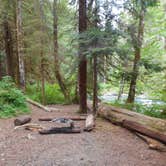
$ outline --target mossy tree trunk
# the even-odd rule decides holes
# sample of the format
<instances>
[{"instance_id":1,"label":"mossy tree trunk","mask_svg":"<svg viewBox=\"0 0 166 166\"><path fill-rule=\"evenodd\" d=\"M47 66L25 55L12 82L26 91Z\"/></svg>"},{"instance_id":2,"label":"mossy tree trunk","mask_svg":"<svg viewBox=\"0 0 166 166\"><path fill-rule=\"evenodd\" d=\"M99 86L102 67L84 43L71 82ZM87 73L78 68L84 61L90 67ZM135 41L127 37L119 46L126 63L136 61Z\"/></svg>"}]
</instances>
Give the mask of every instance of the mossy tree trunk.
<instances>
[{"instance_id":1,"label":"mossy tree trunk","mask_svg":"<svg viewBox=\"0 0 166 166\"><path fill-rule=\"evenodd\" d=\"M70 96L68 92L67 88L64 82L64 80L62 76L60 71L60 67L58 53L58 22L57 7L57 0L54 0L53 5L53 13L54 21L53 28L54 32L53 30L54 34L54 62L55 76L57 80L62 92L64 96L67 101L70 101Z\"/></svg>"},{"instance_id":2,"label":"mossy tree trunk","mask_svg":"<svg viewBox=\"0 0 166 166\"><path fill-rule=\"evenodd\" d=\"M134 49L135 55L134 59L132 75L130 85L127 101L127 103L133 103L135 98L136 88L137 79L139 74L139 66L141 55L141 51L143 39L144 31L144 24L145 10L143 4L142 5L141 10L139 18L138 32L137 39L136 43L134 43Z\"/></svg>"},{"instance_id":3,"label":"mossy tree trunk","mask_svg":"<svg viewBox=\"0 0 166 166\"><path fill-rule=\"evenodd\" d=\"M23 44L22 26L22 0L17 0L16 11L16 20L17 32L16 30L17 38L17 46L18 60L19 68L19 72L20 80L19 78L20 86L23 89L21 90L25 90L25 75L24 60Z\"/></svg>"}]
</instances>

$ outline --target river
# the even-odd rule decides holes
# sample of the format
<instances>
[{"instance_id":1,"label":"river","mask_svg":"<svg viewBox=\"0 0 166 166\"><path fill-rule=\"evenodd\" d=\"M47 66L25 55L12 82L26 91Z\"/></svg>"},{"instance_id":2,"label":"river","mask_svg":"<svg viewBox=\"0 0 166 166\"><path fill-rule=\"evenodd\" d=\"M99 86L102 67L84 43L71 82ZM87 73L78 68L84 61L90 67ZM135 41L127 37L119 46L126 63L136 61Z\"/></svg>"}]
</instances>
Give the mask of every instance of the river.
<instances>
[{"instance_id":1,"label":"river","mask_svg":"<svg viewBox=\"0 0 166 166\"><path fill-rule=\"evenodd\" d=\"M165 102L159 100L155 100L149 99L146 95L142 94L143 95L137 95L135 98L135 103L137 103L143 105L150 106L155 104L156 105L162 105L166 104ZM117 101L118 97L118 94L109 92L108 92L104 94L99 98L104 102L113 102ZM126 94L122 94L121 98L119 102L124 103L126 100L128 95Z\"/></svg>"}]
</instances>

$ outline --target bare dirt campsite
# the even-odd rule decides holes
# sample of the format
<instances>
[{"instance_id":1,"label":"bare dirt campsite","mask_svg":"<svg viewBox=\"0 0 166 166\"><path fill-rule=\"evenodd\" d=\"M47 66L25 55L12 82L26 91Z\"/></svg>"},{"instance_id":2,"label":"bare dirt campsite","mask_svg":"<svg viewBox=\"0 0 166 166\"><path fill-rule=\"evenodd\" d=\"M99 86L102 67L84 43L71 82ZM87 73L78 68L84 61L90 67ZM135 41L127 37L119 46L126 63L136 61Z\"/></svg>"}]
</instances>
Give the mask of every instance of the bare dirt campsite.
<instances>
[{"instance_id":1,"label":"bare dirt campsite","mask_svg":"<svg viewBox=\"0 0 166 166\"><path fill-rule=\"evenodd\" d=\"M166 0L0 0L0 166L166 166Z\"/></svg>"},{"instance_id":2,"label":"bare dirt campsite","mask_svg":"<svg viewBox=\"0 0 166 166\"><path fill-rule=\"evenodd\" d=\"M114 125L109 122L99 118L97 119L96 126L95 130L90 132L84 132L77 134L59 134L41 135L36 131L31 131L20 128L14 131L14 122L13 124L15 118L10 118L12 119L0 120L0 128L1 132L0 137L0 165L3 166L72 166L165 166L166 160L166 153L153 150L149 149L145 142L138 137L134 134L127 130L118 126ZM50 106L57 109L50 112L46 112L34 106L31 106L32 112L31 117L33 123L36 123L46 127L51 126L58 125L53 122L44 122L38 121L39 118L44 117L65 117L79 115L75 112L78 110L78 105L69 105L65 106L60 105ZM76 126L81 126L83 129L85 121L76 122Z\"/></svg>"}]
</instances>

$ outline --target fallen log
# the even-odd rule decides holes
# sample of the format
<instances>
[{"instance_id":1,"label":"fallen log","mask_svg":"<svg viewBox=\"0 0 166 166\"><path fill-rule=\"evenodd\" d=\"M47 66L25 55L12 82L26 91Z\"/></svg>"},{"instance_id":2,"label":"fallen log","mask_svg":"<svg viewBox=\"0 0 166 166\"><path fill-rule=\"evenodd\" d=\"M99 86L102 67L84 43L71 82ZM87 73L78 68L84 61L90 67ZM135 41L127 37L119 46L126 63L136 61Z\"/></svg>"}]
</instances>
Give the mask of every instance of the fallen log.
<instances>
[{"instance_id":1,"label":"fallen log","mask_svg":"<svg viewBox=\"0 0 166 166\"><path fill-rule=\"evenodd\" d=\"M32 123L27 123L29 124L25 124L20 126L17 126L13 129L15 130L21 128L25 128L25 129L34 131L35 130L39 130L44 129L44 127L38 124Z\"/></svg>"},{"instance_id":2,"label":"fallen log","mask_svg":"<svg viewBox=\"0 0 166 166\"><path fill-rule=\"evenodd\" d=\"M28 98L27 97L26 101L31 104L46 111L47 112L52 112L50 111L52 110L47 107L39 103Z\"/></svg>"},{"instance_id":3,"label":"fallen log","mask_svg":"<svg viewBox=\"0 0 166 166\"><path fill-rule=\"evenodd\" d=\"M86 119L85 124L85 126L84 131L88 131L89 132L93 130L95 126L95 118L93 114L89 114Z\"/></svg>"},{"instance_id":4,"label":"fallen log","mask_svg":"<svg viewBox=\"0 0 166 166\"><path fill-rule=\"evenodd\" d=\"M62 118L74 120L72 121L82 121L87 119L84 117L63 117ZM51 121L55 119L61 118L61 117L58 117L54 118L40 118L37 120L42 121Z\"/></svg>"},{"instance_id":5,"label":"fallen log","mask_svg":"<svg viewBox=\"0 0 166 166\"><path fill-rule=\"evenodd\" d=\"M150 137L158 140L166 144L166 135L164 134L162 134L159 132L154 131L145 126L144 126L139 123L127 120L124 120L123 123L123 127L124 127L130 130L135 131Z\"/></svg>"},{"instance_id":6,"label":"fallen log","mask_svg":"<svg viewBox=\"0 0 166 166\"><path fill-rule=\"evenodd\" d=\"M81 133L81 129L80 128L76 128L64 127L59 127L61 128L56 127L52 127L52 128L41 130L38 132L41 134L69 134L74 133L72 134Z\"/></svg>"},{"instance_id":7,"label":"fallen log","mask_svg":"<svg viewBox=\"0 0 166 166\"><path fill-rule=\"evenodd\" d=\"M112 123L117 125L121 125L123 127L133 128L133 130L141 133L145 135L153 138L163 142L164 143L166 143L166 120L161 119L157 118L150 117L136 112L130 111L126 109L123 109L111 106L101 104L99 107L98 113L99 115L100 116L108 120ZM136 126L132 123L129 124L128 121L135 122L137 122L141 128L140 127ZM142 129L146 129L143 131L142 133ZM141 129L141 132L140 130ZM155 136L156 135L158 136Z\"/></svg>"},{"instance_id":8,"label":"fallen log","mask_svg":"<svg viewBox=\"0 0 166 166\"><path fill-rule=\"evenodd\" d=\"M136 135L140 138L145 142L148 144L149 149L157 150L158 151L162 152L166 152L166 146L160 142L151 138L136 132Z\"/></svg>"},{"instance_id":9,"label":"fallen log","mask_svg":"<svg viewBox=\"0 0 166 166\"><path fill-rule=\"evenodd\" d=\"M14 121L14 125L17 126L23 125L30 122L31 121L31 117L29 116L23 116L16 118Z\"/></svg>"}]
</instances>

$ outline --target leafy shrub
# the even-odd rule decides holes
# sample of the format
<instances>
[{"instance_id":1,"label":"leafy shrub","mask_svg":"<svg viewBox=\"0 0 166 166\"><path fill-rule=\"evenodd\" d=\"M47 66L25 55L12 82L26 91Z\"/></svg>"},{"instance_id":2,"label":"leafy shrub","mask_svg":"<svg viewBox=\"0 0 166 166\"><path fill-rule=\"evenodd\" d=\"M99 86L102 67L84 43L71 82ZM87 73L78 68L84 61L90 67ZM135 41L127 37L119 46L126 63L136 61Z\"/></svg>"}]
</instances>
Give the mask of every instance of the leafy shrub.
<instances>
[{"instance_id":1,"label":"leafy shrub","mask_svg":"<svg viewBox=\"0 0 166 166\"><path fill-rule=\"evenodd\" d=\"M22 113L29 112L29 110L26 104L25 97L22 92L18 89L16 87L14 83L10 77L3 77L3 78L0 82L0 118L3 118L15 116Z\"/></svg>"},{"instance_id":2,"label":"leafy shrub","mask_svg":"<svg viewBox=\"0 0 166 166\"><path fill-rule=\"evenodd\" d=\"M64 104L68 102L66 101L65 100L63 94L61 91L61 90L58 84L52 84L46 83L45 86L45 100L46 104ZM28 85L26 90L26 94L33 100L37 101L38 102L42 102L42 97L41 88L38 88L36 84L32 85Z\"/></svg>"},{"instance_id":3,"label":"leafy shrub","mask_svg":"<svg viewBox=\"0 0 166 166\"><path fill-rule=\"evenodd\" d=\"M144 114L148 116L159 118L163 118L164 120L166 117L166 105L158 105L154 104L150 106L143 105L139 104L134 104L120 103L117 101L113 103L109 103L112 105L128 109L139 113Z\"/></svg>"}]
</instances>

